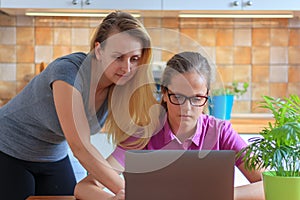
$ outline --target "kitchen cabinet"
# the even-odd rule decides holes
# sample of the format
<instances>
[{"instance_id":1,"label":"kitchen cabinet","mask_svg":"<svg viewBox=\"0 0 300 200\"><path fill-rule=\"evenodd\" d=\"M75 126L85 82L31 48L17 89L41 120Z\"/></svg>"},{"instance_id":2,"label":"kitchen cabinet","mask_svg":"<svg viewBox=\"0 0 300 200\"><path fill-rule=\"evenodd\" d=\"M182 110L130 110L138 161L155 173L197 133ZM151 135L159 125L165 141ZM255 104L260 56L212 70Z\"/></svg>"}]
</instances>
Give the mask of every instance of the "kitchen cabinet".
<instances>
[{"instance_id":1,"label":"kitchen cabinet","mask_svg":"<svg viewBox=\"0 0 300 200\"><path fill-rule=\"evenodd\" d=\"M143 0L92 0L94 1L88 0L82 0L83 4L82 5L83 9L98 9L117 10L115 9L124 10L161 10L161 0L141 1Z\"/></svg>"},{"instance_id":2,"label":"kitchen cabinet","mask_svg":"<svg viewBox=\"0 0 300 200\"><path fill-rule=\"evenodd\" d=\"M165 10L240 10L241 8L241 0L213 0L209 1L205 0L184 0L186 1L178 0L162 0L162 9Z\"/></svg>"},{"instance_id":3,"label":"kitchen cabinet","mask_svg":"<svg viewBox=\"0 0 300 200\"><path fill-rule=\"evenodd\" d=\"M26 8L31 9L29 8L36 9L81 9L81 0L50 0L46 1L38 0L32 0L28 1L20 0L1 0L1 8L6 8L11 9L9 8L28 9Z\"/></svg>"},{"instance_id":4,"label":"kitchen cabinet","mask_svg":"<svg viewBox=\"0 0 300 200\"><path fill-rule=\"evenodd\" d=\"M200 10L204 11L207 10L221 10L225 11L240 10L293 10L300 10L300 4L299 0L273 1L275 0L213 0L209 1L205 0L184 0L186 1L178 0L162 0L162 10Z\"/></svg>"},{"instance_id":5,"label":"kitchen cabinet","mask_svg":"<svg viewBox=\"0 0 300 200\"><path fill-rule=\"evenodd\" d=\"M12 8L21 9L89 9L98 10L96 9L105 10L114 10L118 9L123 10L161 10L161 0L142 1L140 0L46 0L48 1L40 0L32 0L28 1L20 0L1 0L1 5L0 3L1 8L8 9Z\"/></svg>"}]
</instances>

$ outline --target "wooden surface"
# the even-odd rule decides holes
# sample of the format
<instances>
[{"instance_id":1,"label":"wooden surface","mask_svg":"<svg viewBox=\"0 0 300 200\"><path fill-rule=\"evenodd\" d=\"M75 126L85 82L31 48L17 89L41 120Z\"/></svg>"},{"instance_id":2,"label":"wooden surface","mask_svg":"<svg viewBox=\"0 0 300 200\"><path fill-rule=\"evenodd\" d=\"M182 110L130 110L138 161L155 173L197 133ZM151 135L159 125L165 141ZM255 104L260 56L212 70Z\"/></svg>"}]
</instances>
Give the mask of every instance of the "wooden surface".
<instances>
[{"instance_id":1,"label":"wooden surface","mask_svg":"<svg viewBox=\"0 0 300 200\"><path fill-rule=\"evenodd\" d=\"M74 196L31 196L26 199L27 200L55 200L53 199L58 200L76 200Z\"/></svg>"},{"instance_id":2,"label":"wooden surface","mask_svg":"<svg viewBox=\"0 0 300 200\"><path fill-rule=\"evenodd\" d=\"M271 118L233 118L230 120L234 129L235 130L240 134L256 134L260 132L264 127L267 127L269 122L273 123L275 119Z\"/></svg>"}]
</instances>

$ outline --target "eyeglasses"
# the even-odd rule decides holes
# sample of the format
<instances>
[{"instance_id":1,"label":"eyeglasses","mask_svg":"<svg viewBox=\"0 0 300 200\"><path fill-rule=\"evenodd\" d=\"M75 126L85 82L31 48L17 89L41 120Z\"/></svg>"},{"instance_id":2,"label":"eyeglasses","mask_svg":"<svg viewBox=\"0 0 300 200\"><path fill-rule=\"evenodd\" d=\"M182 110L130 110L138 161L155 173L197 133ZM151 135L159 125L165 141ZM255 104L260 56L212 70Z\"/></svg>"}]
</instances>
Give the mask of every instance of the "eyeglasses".
<instances>
[{"instance_id":1,"label":"eyeglasses","mask_svg":"<svg viewBox=\"0 0 300 200\"><path fill-rule=\"evenodd\" d=\"M194 106L199 107L204 106L208 99L208 97L206 96L197 95L197 96L188 97L184 95L179 94L169 93L169 92L168 88L165 88L167 92L169 100L172 104L177 105L181 105L185 103L187 99L189 100L191 105Z\"/></svg>"}]
</instances>

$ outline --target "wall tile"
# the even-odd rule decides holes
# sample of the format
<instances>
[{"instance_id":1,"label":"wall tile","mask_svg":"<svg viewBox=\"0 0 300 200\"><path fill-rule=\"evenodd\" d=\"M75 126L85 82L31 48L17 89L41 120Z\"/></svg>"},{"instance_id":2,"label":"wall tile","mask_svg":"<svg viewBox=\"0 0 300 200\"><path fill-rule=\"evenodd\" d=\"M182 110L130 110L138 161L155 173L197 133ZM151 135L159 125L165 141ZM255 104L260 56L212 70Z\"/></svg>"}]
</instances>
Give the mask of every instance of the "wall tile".
<instances>
[{"instance_id":1,"label":"wall tile","mask_svg":"<svg viewBox=\"0 0 300 200\"><path fill-rule=\"evenodd\" d=\"M243 81L247 80L251 83L247 93L237 100L233 112L267 112L256 107L262 95L286 95L300 92L299 66L300 44L299 34L300 30L300 19L217 19L209 18L198 19L194 18L184 19L173 17L162 18L158 17L145 17L140 19L148 30L154 46L154 61L165 61L178 52L186 50L197 51L208 57L212 67L218 66L217 81L226 84L231 84L233 80ZM70 53L79 51L88 52L91 38L95 29L104 18L44 17L8 16L0 13L0 66L14 65L15 71L15 81L2 81L0 73L0 96L0 106L4 104L21 90L34 75L35 65L39 66L42 61L48 64L56 58ZM1 88L4 83L5 89ZM5 76L5 80L9 77Z\"/></svg>"},{"instance_id":2,"label":"wall tile","mask_svg":"<svg viewBox=\"0 0 300 200\"><path fill-rule=\"evenodd\" d=\"M289 46L298 46L299 48L300 44L300 29L292 29L290 30L289 41Z\"/></svg>"},{"instance_id":3,"label":"wall tile","mask_svg":"<svg viewBox=\"0 0 300 200\"><path fill-rule=\"evenodd\" d=\"M89 44L89 29L83 28L72 28L72 32L70 33L72 33L71 38L72 36L72 45L85 45Z\"/></svg>"},{"instance_id":4,"label":"wall tile","mask_svg":"<svg viewBox=\"0 0 300 200\"><path fill-rule=\"evenodd\" d=\"M16 26L16 17L12 16L9 16L5 14L1 14L0 12L0 26Z\"/></svg>"},{"instance_id":5,"label":"wall tile","mask_svg":"<svg viewBox=\"0 0 300 200\"><path fill-rule=\"evenodd\" d=\"M200 48L199 51L199 52L209 60L209 62L214 64L215 66L216 60L216 48L214 47L206 46L202 46L201 50Z\"/></svg>"},{"instance_id":6,"label":"wall tile","mask_svg":"<svg viewBox=\"0 0 300 200\"><path fill-rule=\"evenodd\" d=\"M42 63L40 62L50 63L52 61L53 55L53 47L51 46L42 46L38 45L36 46L35 47L35 63Z\"/></svg>"},{"instance_id":7,"label":"wall tile","mask_svg":"<svg viewBox=\"0 0 300 200\"><path fill-rule=\"evenodd\" d=\"M216 45L219 46L233 46L233 30L231 29L219 29L217 30L216 41Z\"/></svg>"},{"instance_id":8,"label":"wall tile","mask_svg":"<svg viewBox=\"0 0 300 200\"><path fill-rule=\"evenodd\" d=\"M299 60L300 51L300 46L296 47L289 47L288 52L288 58L289 64L300 64L300 58Z\"/></svg>"},{"instance_id":9,"label":"wall tile","mask_svg":"<svg viewBox=\"0 0 300 200\"><path fill-rule=\"evenodd\" d=\"M215 23L215 20L212 18L198 18L197 22L198 28L213 28Z\"/></svg>"},{"instance_id":10,"label":"wall tile","mask_svg":"<svg viewBox=\"0 0 300 200\"><path fill-rule=\"evenodd\" d=\"M288 82L293 83L300 83L300 65L296 66L290 66L288 70L288 80L289 78ZM300 89L299 90L300 92Z\"/></svg>"},{"instance_id":11,"label":"wall tile","mask_svg":"<svg viewBox=\"0 0 300 200\"><path fill-rule=\"evenodd\" d=\"M219 64L233 64L233 48L231 47L216 47L216 63Z\"/></svg>"},{"instance_id":12,"label":"wall tile","mask_svg":"<svg viewBox=\"0 0 300 200\"><path fill-rule=\"evenodd\" d=\"M28 63L24 64L26 63L20 63L22 64L17 64L17 68L16 79L18 81L24 81L28 83L28 81L30 81L33 77L35 73L34 74L34 69L35 69L33 64L30 63L26 64Z\"/></svg>"},{"instance_id":13,"label":"wall tile","mask_svg":"<svg viewBox=\"0 0 300 200\"><path fill-rule=\"evenodd\" d=\"M287 83L270 83L270 96L274 97L275 98L279 98L285 96L287 96Z\"/></svg>"},{"instance_id":14,"label":"wall tile","mask_svg":"<svg viewBox=\"0 0 300 200\"><path fill-rule=\"evenodd\" d=\"M293 18L289 19L288 23L288 27L291 28L300 28L300 22L299 18Z\"/></svg>"},{"instance_id":15,"label":"wall tile","mask_svg":"<svg viewBox=\"0 0 300 200\"><path fill-rule=\"evenodd\" d=\"M233 67L231 66L225 65L227 66L219 66L217 67L217 71L218 75L216 76L219 76L221 80L219 81L222 81L224 84L232 82L233 78Z\"/></svg>"},{"instance_id":16,"label":"wall tile","mask_svg":"<svg viewBox=\"0 0 300 200\"><path fill-rule=\"evenodd\" d=\"M53 28L49 27L36 27L35 30L35 45L52 45L53 43Z\"/></svg>"},{"instance_id":17,"label":"wall tile","mask_svg":"<svg viewBox=\"0 0 300 200\"><path fill-rule=\"evenodd\" d=\"M179 27L182 28L198 28L199 24L198 18L190 18L188 19L184 18L180 18L179 21ZM174 28L176 27L171 27Z\"/></svg>"},{"instance_id":18,"label":"wall tile","mask_svg":"<svg viewBox=\"0 0 300 200\"><path fill-rule=\"evenodd\" d=\"M53 60L64 55L70 54L71 52L71 47L69 46L64 46L58 45L60 46L53 46L53 58L52 58Z\"/></svg>"},{"instance_id":19,"label":"wall tile","mask_svg":"<svg viewBox=\"0 0 300 200\"><path fill-rule=\"evenodd\" d=\"M253 23L252 20L253 19L241 18L237 18L233 20L234 22L234 27L237 29L241 29L239 28L243 29L252 28Z\"/></svg>"},{"instance_id":20,"label":"wall tile","mask_svg":"<svg viewBox=\"0 0 300 200\"><path fill-rule=\"evenodd\" d=\"M300 96L300 92L299 87L300 89L300 84L299 82L297 83L288 83L288 92L287 90L288 94L287 95L295 94L299 96Z\"/></svg>"},{"instance_id":21,"label":"wall tile","mask_svg":"<svg viewBox=\"0 0 300 200\"><path fill-rule=\"evenodd\" d=\"M148 28L147 30L151 38L152 46L155 48L161 48L162 44L162 38L161 36L163 32L163 28L150 28L150 29Z\"/></svg>"},{"instance_id":22,"label":"wall tile","mask_svg":"<svg viewBox=\"0 0 300 200\"><path fill-rule=\"evenodd\" d=\"M250 28L242 28L240 29L234 29L234 46L251 46L252 42L252 35L251 35L252 33Z\"/></svg>"},{"instance_id":23,"label":"wall tile","mask_svg":"<svg viewBox=\"0 0 300 200\"><path fill-rule=\"evenodd\" d=\"M288 29L280 28L272 28L271 31L271 45L276 46L288 46L289 38L289 33Z\"/></svg>"},{"instance_id":24,"label":"wall tile","mask_svg":"<svg viewBox=\"0 0 300 200\"><path fill-rule=\"evenodd\" d=\"M34 51L34 46L32 45L17 45L16 49L17 61L17 62L26 63L33 63L34 61L35 52Z\"/></svg>"},{"instance_id":25,"label":"wall tile","mask_svg":"<svg viewBox=\"0 0 300 200\"><path fill-rule=\"evenodd\" d=\"M196 32L192 31L188 31L189 33L189 35L187 35L182 32L180 32L179 39L179 51L197 51L202 48L201 44L196 40L197 35L197 31ZM194 34L196 35L192 37L192 34ZM191 30L195 30L197 29L188 29ZM178 41L177 42L178 44Z\"/></svg>"},{"instance_id":26,"label":"wall tile","mask_svg":"<svg viewBox=\"0 0 300 200\"><path fill-rule=\"evenodd\" d=\"M182 28L180 31L181 34L185 37L187 37L191 40L197 40L198 36L198 29L194 28Z\"/></svg>"},{"instance_id":27,"label":"wall tile","mask_svg":"<svg viewBox=\"0 0 300 200\"><path fill-rule=\"evenodd\" d=\"M16 43L18 45L33 45L34 43L34 31L33 27L17 27L16 30L16 34L17 38Z\"/></svg>"},{"instance_id":28,"label":"wall tile","mask_svg":"<svg viewBox=\"0 0 300 200\"><path fill-rule=\"evenodd\" d=\"M271 20L267 18L262 19L258 18L254 18L256 19L252 19L252 27L255 28L263 28L270 27L271 25Z\"/></svg>"},{"instance_id":29,"label":"wall tile","mask_svg":"<svg viewBox=\"0 0 300 200\"><path fill-rule=\"evenodd\" d=\"M177 18L162 18L162 27L167 28L178 28L179 26L179 19ZM183 21L182 23L184 23Z\"/></svg>"},{"instance_id":30,"label":"wall tile","mask_svg":"<svg viewBox=\"0 0 300 200\"><path fill-rule=\"evenodd\" d=\"M252 83L252 100L262 100L262 96L265 95L269 95L269 85L264 83Z\"/></svg>"},{"instance_id":31,"label":"wall tile","mask_svg":"<svg viewBox=\"0 0 300 200\"><path fill-rule=\"evenodd\" d=\"M85 17L70 17L69 21L71 22L71 26L73 27L84 28L82 27L86 28L90 27L90 23L89 18Z\"/></svg>"},{"instance_id":32,"label":"wall tile","mask_svg":"<svg viewBox=\"0 0 300 200\"><path fill-rule=\"evenodd\" d=\"M270 59L270 48L268 47L252 47L252 64L262 64L264 65L269 63Z\"/></svg>"},{"instance_id":33,"label":"wall tile","mask_svg":"<svg viewBox=\"0 0 300 200\"><path fill-rule=\"evenodd\" d=\"M277 46L273 47L274 46L270 47L270 64L287 64L288 62L288 48L284 47L275 47Z\"/></svg>"},{"instance_id":34,"label":"wall tile","mask_svg":"<svg viewBox=\"0 0 300 200\"><path fill-rule=\"evenodd\" d=\"M0 27L0 44L8 45L12 45L16 44L16 28L14 27Z\"/></svg>"},{"instance_id":35,"label":"wall tile","mask_svg":"<svg viewBox=\"0 0 300 200\"><path fill-rule=\"evenodd\" d=\"M29 16L25 16L19 15L21 16L16 16L16 24L17 26L21 26L32 27L34 24L34 17Z\"/></svg>"},{"instance_id":36,"label":"wall tile","mask_svg":"<svg viewBox=\"0 0 300 200\"><path fill-rule=\"evenodd\" d=\"M246 82L250 83L251 81L251 65L234 65L233 69L234 71L233 76L233 80L235 81L242 82Z\"/></svg>"},{"instance_id":37,"label":"wall tile","mask_svg":"<svg viewBox=\"0 0 300 200\"><path fill-rule=\"evenodd\" d=\"M158 18L154 17L156 18L152 17L148 17L150 18L145 18L143 21L143 23L146 28L153 27L161 27L162 23L162 22L161 18Z\"/></svg>"},{"instance_id":38,"label":"wall tile","mask_svg":"<svg viewBox=\"0 0 300 200\"><path fill-rule=\"evenodd\" d=\"M71 29L69 28L54 28L54 45L71 45Z\"/></svg>"},{"instance_id":39,"label":"wall tile","mask_svg":"<svg viewBox=\"0 0 300 200\"><path fill-rule=\"evenodd\" d=\"M270 29L262 28L253 28L252 31L252 46L270 46Z\"/></svg>"},{"instance_id":40,"label":"wall tile","mask_svg":"<svg viewBox=\"0 0 300 200\"><path fill-rule=\"evenodd\" d=\"M75 46L73 45L71 49L71 52L83 52L88 53L90 48L90 47L86 45L87 46Z\"/></svg>"},{"instance_id":41,"label":"wall tile","mask_svg":"<svg viewBox=\"0 0 300 200\"><path fill-rule=\"evenodd\" d=\"M167 39L162 39L161 48L166 51L168 51L172 53L177 53L179 51L180 45L179 40L180 42L180 33L178 29L164 29L162 32L161 37L164 38L169 38Z\"/></svg>"},{"instance_id":42,"label":"wall tile","mask_svg":"<svg viewBox=\"0 0 300 200\"><path fill-rule=\"evenodd\" d=\"M13 63L8 64L8 63L6 64L0 64L0 81L15 81L16 79L16 64L11 64Z\"/></svg>"},{"instance_id":43,"label":"wall tile","mask_svg":"<svg viewBox=\"0 0 300 200\"><path fill-rule=\"evenodd\" d=\"M16 95L16 82L10 81L1 81L0 79L0 99L4 99L2 100L7 101L12 98Z\"/></svg>"},{"instance_id":44,"label":"wall tile","mask_svg":"<svg viewBox=\"0 0 300 200\"><path fill-rule=\"evenodd\" d=\"M197 29L198 32L197 37L196 37L200 45L207 46L215 46L216 44L216 30L214 29L209 29L204 28L200 29Z\"/></svg>"},{"instance_id":45,"label":"wall tile","mask_svg":"<svg viewBox=\"0 0 300 200\"><path fill-rule=\"evenodd\" d=\"M250 101L239 101L235 100L232 108L232 112L235 113L247 113L251 112L251 108Z\"/></svg>"},{"instance_id":46,"label":"wall tile","mask_svg":"<svg viewBox=\"0 0 300 200\"><path fill-rule=\"evenodd\" d=\"M256 113L271 113L270 111L264 108L262 108L260 107L261 103L260 105L261 100L255 100L251 101L251 112Z\"/></svg>"},{"instance_id":47,"label":"wall tile","mask_svg":"<svg viewBox=\"0 0 300 200\"><path fill-rule=\"evenodd\" d=\"M270 75L269 70L270 72L269 67L270 66L264 65L253 65L252 68L252 81L253 83L257 82L261 82L268 83L269 81L269 73Z\"/></svg>"},{"instance_id":48,"label":"wall tile","mask_svg":"<svg viewBox=\"0 0 300 200\"><path fill-rule=\"evenodd\" d=\"M55 17L35 17L35 22L34 20L35 24L33 24L37 27L51 27L53 26L53 22L55 19Z\"/></svg>"},{"instance_id":49,"label":"wall tile","mask_svg":"<svg viewBox=\"0 0 300 200\"><path fill-rule=\"evenodd\" d=\"M64 27L64 28L68 27L72 27L72 25L71 18L73 17L67 17L61 16L63 17L56 17L51 20L52 22L52 26L55 27Z\"/></svg>"},{"instance_id":50,"label":"wall tile","mask_svg":"<svg viewBox=\"0 0 300 200\"><path fill-rule=\"evenodd\" d=\"M270 68L270 82L273 83L286 83L288 80L288 67L286 66L271 65Z\"/></svg>"},{"instance_id":51,"label":"wall tile","mask_svg":"<svg viewBox=\"0 0 300 200\"><path fill-rule=\"evenodd\" d=\"M251 47L234 47L234 64L251 64Z\"/></svg>"},{"instance_id":52,"label":"wall tile","mask_svg":"<svg viewBox=\"0 0 300 200\"><path fill-rule=\"evenodd\" d=\"M0 63L15 63L16 61L16 49L15 45L1 45L0 43Z\"/></svg>"},{"instance_id":53,"label":"wall tile","mask_svg":"<svg viewBox=\"0 0 300 200\"><path fill-rule=\"evenodd\" d=\"M289 19L281 18L271 18L270 21L271 28L272 27L287 28L289 23Z\"/></svg>"}]
</instances>

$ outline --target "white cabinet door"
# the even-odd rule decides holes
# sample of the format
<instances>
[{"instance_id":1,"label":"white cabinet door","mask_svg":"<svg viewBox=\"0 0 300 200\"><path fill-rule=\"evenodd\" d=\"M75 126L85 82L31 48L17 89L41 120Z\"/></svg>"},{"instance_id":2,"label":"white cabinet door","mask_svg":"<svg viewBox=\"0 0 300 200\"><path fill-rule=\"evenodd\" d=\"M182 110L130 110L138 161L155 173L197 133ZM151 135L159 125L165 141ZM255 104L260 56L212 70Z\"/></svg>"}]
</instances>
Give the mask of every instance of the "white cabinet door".
<instances>
[{"instance_id":1,"label":"white cabinet door","mask_svg":"<svg viewBox=\"0 0 300 200\"><path fill-rule=\"evenodd\" d=\"M163 10L241 10L242 8L242 0L162 0L162 4Z\"/></svg>"},{"instance_id":2,"label":"white cabinet door","mask_svg":"<svg viewBox=\"0 0 300 200\"><path fill-rule=\"evenodd\" d=\"M97 9L106 10L104 9L111 10L161 10L162 6L161 5L161 0L112 0L82 0L83 9Z\"/></svg>"},{"instance_id":3,"label":"white cabinet door","mask_svg":"<svg viewBox=\"0 0 300 200\"><path fill-rule=\"evenodd\" d=\"M300 0L284 0L286 1L278 0L243 0L242 6L243 4L243 10L300 10Z\"/></svg>"},{"instance_id":4,"label":"white cabinet door","mask_svg":"<svg viewBox=\"0 0 300 200\"><path fill-rule=\"evenodd\" d=\"M81 0L46 0L48 1L42 0L1 0L1 8L27 8L40 9L38 8L45 9L81 9Z\"/></svg>"}]
</instances>

